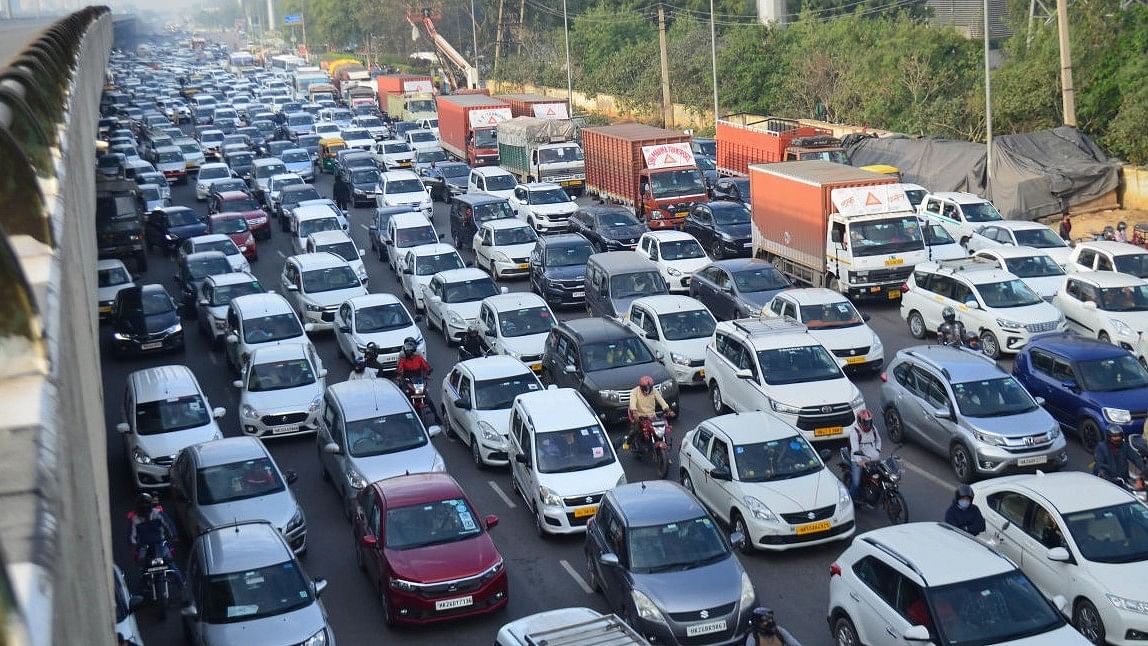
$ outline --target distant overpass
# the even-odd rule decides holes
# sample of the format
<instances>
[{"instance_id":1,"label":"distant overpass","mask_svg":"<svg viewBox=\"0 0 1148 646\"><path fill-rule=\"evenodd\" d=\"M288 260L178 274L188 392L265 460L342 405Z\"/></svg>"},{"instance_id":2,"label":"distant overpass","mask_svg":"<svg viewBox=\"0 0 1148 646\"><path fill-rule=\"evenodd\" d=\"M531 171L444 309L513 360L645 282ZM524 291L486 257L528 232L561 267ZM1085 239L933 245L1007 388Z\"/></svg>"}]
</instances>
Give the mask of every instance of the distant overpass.
<instances>
[{"instance_id":1,"label":"distant overpass","mask_svg":"<svg viewBox=\"0 0 1148 646\"><path fill-rule=\"evenodd\" d=\"M108 503L102 387L99 367L98 324L95 312L96 275L94 165L98 105L113 37L113 19L107 7L90 7L60 19L0 21L0 419L0 632L0 643L15 645L101 645L114 643L114 607L111 595L111 522Z\"/></svg>"}]
</instances>

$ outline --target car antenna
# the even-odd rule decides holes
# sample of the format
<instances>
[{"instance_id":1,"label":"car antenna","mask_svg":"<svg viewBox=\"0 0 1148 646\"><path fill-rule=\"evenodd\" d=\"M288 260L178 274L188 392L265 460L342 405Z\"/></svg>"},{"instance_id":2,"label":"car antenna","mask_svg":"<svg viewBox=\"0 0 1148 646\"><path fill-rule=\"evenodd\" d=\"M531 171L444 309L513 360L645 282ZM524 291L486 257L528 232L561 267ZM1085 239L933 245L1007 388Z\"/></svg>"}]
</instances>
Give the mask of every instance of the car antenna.
<instances>
[{"instance_id":1,"label":"car antenna","mask_svg":"<svg viewBox=\"0 0 1148 646\"><path fill-rule=\"evenodd\" d=\"M235 516L233 525L234 527L234 532L239 535L238 518L236 517Z\"/></svg>"}]
</instances>

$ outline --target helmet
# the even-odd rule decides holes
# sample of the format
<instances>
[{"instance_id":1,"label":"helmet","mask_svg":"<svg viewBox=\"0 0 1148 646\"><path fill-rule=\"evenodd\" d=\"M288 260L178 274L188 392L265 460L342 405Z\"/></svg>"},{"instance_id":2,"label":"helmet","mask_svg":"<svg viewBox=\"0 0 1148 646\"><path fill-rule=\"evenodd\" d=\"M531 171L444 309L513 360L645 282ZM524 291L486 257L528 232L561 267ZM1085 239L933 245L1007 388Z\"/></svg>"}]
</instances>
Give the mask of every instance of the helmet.
<instances>
[{"instance_id":1,"label":"helmet","mask_svg":"<svg viewBox=\"0 0 1148 646\"><path fill-rule=\"evenodd\" d=\"M470 323L467 328L467 333L476 335L479 334L479 329L477 323Z\"/></svg>"},{"instance_id":2,"label":"helmet","mask_svg":"<svg viewBox=\"0 0 1148 646\"><path fill-rule=\"evenodd\" d=\"M968 484L963 484L957 488L956 493L956 498L959 499L963 498L967 498L971 500L975 497L972 489Z\"/></svg>"},{"instance_id":3,"label":"helmet","mask_svg":"<svg viewBox=\"0 0 1148 646\"><path fill-rule=\"evenodd\" d=\"M412 357L417 351L417 343L414 337L406 337L403 342L403 353L408 357Z\"/></svg>"},{"instance_id":4,"label":"helmet","mask_svg":"<svg viewBox=\"0 0 1148 646\"><path fill-rule=\"evenodd\" d=\"M1127 229L1127 227L1126 222L1122 221L1120 221L1117 225L1117 230L1122 231Z\"/></svg>"},{"instance_id":5,"label":"helmet","mask_svg":"<svg viewBox=\"0 0 1148 646\"><path fill-rule=\"evenodd\" d=\"M751 623L755 626L761 626L771 624L775 622L774 612L769 607L756 607L751 614Z\"/></svg>"},{"instance_id":6,"label":"helmet","mask_svg":"<svg viewBox=\"0 0 1148 646\"><path fill-rule=\"evenodd\" d=\"M955 318L956 314L954 309L950 306L948 306L943 309L942 314L943 319L947 322L952 322Z\"/></svg>"},{"instance_id":7,"label":"helmet","mask_svg":"<svg viewBox=\"0 0 1148 646\"><path fill-rule=\"evenodd\" d=\"M652 390L654 383L652 377L648 375L643 375L639 380L638 384L644 393L648 393Z\"/></svg>"},{"instance_id":8,"label":"helmet","mask_svg":"<svg viewBox=\"0 0 1148 646\"><path fill-rule=\"evenodd\" d=\"M1114 425L1109 425L1106 430L1106 435L1109 441L1113 441L1118 440L1123 441L1124 437L1124 431L1120 426Z\"/></svg>"},{"instance_id":9,"label":"helmet","mask_svg":"<svg viewBox=\"0 0 1148 646\"><path fill-rule=\"evenodd\" d=\"M373 341L368 343L365 347L364 354L373 354L378 355L378 345Z\"/></svg>"},{"instance_id":10,"label":"helmet","mask_svg":"<svg viewBox=\"0 0 1148 646\"><path fill-rule=\"evenodd\" d=\"M148 493L141 493L137 498L137 506L142 507L149 507L155 504L155 498L152 494Z\"/></svg>"},{"instance_id":11,"label":"helmet","mask_svg":"<svg viewBox=\"0 0 1148 646\"><path fill-rule=\"evenodd\" d=\"M874 422L872 413L868 409L864 409L856 415L859 427L864 431L868 431L874 429L873 422Z\"/></svg>"},{"instance_id":12,"label":"helmet","mask_svg":"<svg viewBox=\"0 0 1148 646\"><path fill-rule=\"evenodd\" d=\"M366 367L367 367L367 363L365 358L355 358L353 365L353 370L358 373L363 373Z\"/></svg>"}]
</instances>

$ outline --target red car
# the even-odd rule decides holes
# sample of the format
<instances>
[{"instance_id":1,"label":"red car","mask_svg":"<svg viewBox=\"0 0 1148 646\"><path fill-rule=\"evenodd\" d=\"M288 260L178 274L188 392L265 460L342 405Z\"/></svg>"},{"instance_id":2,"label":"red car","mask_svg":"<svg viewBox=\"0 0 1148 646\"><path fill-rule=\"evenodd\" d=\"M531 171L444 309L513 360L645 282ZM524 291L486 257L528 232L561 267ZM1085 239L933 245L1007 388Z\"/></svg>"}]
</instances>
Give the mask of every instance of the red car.
<instances>
[{"instance_id":1,"label":"red car","mask_svg":"<svg viewBox=\"0 0 1148 646\"><path fill-rule=\"evenodd\" d=\"M209 216L207 220L208 233L220 233L228 235L248 260L258 260L258 254L255 239L243 214L224 212Z\"/></svg>"},{"instance_id":2,"label":"red car","mask_svg":"<svg viewBox=\"0 0 1148 646\"><path fill-rule=\"evenodd\" d=\"M499 522L495 515L481 520L460 486L450 475L443 473L420 473L389 478L370 484L360 492L356 505L354 528L357 560L378 589L386 624L423 624L496 612L508 602L508 582L503 559L487 532Z\"/></svg>"},{"instance_id":3,"label":"red car","mask_svg":"<svg viewBox=\"0 0 1148 646\"><path fill-rule=\"evenodd\" d=\"M269 216L261 207L256 199L248 193L241 191L227 191L211 194L209 204L209 212L213 214L218 213L237 213L242 214L256 239L270 239L272 230Z\"/></svg>"}]
</instances>

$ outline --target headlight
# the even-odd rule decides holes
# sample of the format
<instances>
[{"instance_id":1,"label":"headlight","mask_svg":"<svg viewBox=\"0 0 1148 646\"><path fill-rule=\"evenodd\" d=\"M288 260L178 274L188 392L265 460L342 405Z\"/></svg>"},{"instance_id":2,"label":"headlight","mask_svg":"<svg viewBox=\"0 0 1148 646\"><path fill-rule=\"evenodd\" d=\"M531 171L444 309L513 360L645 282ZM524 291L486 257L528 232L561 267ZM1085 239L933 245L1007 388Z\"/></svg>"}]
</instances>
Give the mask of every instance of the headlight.
<instances>
[{"instance_id":1,"label":"headlight","mask_svg":"<svg viewBox=\"0 0 1148 646\"><path fill-rule=\"evenodd\" d=\"M632 590L631 595L636 610L640 618L661 623L665 621L660 611L650 598L643 593L637 590Z\"/></svg>"},{"instance_id":2,"label":"headlight","mask_svg":"<svg viewBox=\"0 0 1148 646\"><path fill-rule=\"evenodd\" d=\"M117 332L113 333L113 338L118 341L127 341L131 340L131 336Z\"/></svg>"},{"instance_id":3,"label":"headlight","mask_svg":"<svg viewBox=\"0 0 1148 646\"><path fill-rule=\"evenodd\" d=\"M743 502L755 518L761 521L768 522L777 522L778 518L765 504L758 499L752 496L744 496Z\"/></svg>"},{"instance_id":4,"label":"headlight","mask_svg":"<svg viewBox=\"0 0 1148 646\"><path fill-rule=\"evenodd\" d=\"M440 454L436 453L434 459L433 458L430 472L446 472L446 466Z\"/></svg>"},{"instance_id":5,"label":"headlight","mask_svg":"<svg viewBox=\"0 0 1148 646\"><path fill-rule=\"evenodd\" d=\"M987 444L998 446L1005 446L1005 439L1001 436L994 434L981 431L974 431L974 435L978 440Z\"/></svg>"},{"instance_id":6,"label":"headlight","mask_svg":"<svg viewBox=\"0 0 1148 646\"><path fill-rule=\"evenodd\" d=\"M139 447L133 447L131 454L132 454L132 459L138 464L151 464L152 460L148 454Z\"/></svg>"},{"instance_id":7,"label":"headlight","mask_svg":"<svg viewBox=\"0 0 1148 646\"><path fill-rule=\"evenodd\" d=\"M683 274L681 271L673 267L667 267L667 273L671 276L679 277Z\"/></svg>"},{"instance_id":8,"label":"headlight","mask_svg":"<svg viewBox=\"0 0 1148 646\"><path fill-rule=\"evenodd\" d=\"M447 310L447 317L450 323L458 327L464 326L466 324L466 320L460 315L456 312L452 310Z\"/></svg>"},{"instance_id":9,"label":"headlight","mask_svg":"<svg viewBox=\"0 0 1148 646\"><path fill-rule=\"evenodd\" d=\"M728 233L722 232L718 234L722 241L731 243L735 241L735 238Z\"/></svg>"},{"instance_id":10,"label":"headlight","mask_svg":"<svg viewBox=\"0 0 1148 646\"><path fill-rule=\"evenodd\" d=\"M245 252L247 249L248 248L246 244L242 245L241 245L238 247L241 252Z\"/></svg>"},{"instance_id":11,"label":"headlight","mask_svg":"<svg viewBox=\"0 0 1148 646\"><path fill-rule=\"evenodd\" d=\"M415 583L392 577L389 581L391 587L397 589L405 591L414 591L418 589Z\"/></svg>"},{"instance_id":12,"label":"headlight","mask_svg":"<svg viewBox=\"0 0 1148 646\"><path fill-rule=\"evenodd\" d=\"M1105 417L1111 422L1117 424L1125 424L1131 422L1131 414L1129 410L1124 409L1104 407L1102 411Z\"/></svg>"},{"instance_id":13,"label":"headlight","mask_svg":"<svg viewBox=\"0 0 1148 646\"><path fill-rule=\"evenodd\" d=\"M248 419L257 419L259 416L258 412L251 406L248 404L244 404L240 406L240 413L241 417Z\"/></svg>"},{"instance_id":14,"label":"headlight","mask_svg":"<svg viewBox=\"0 0 1148 646\"><path fill-rule=\"evenodd\" d=\"M608 401L616 403L620 401L620 396L618 391L610 390L599 390L598 393L599 398Z\"/></svg>"},{"instance_id":15,"label":"headlight","mask_svg":"<svg viewBox=\"0 0 1148 646\"><path fill-rule=\"evenodd\" d=\"M790 406L776 401L777 400L770 399L770 407L776 412L787 414L797 415L801 412L799 407Z\"/></svg>"},{"instance_id":16,"label":"headlight","mask_svg":"<svg viewBox=\"0 0 1148 646\"><path fill-rule=\"evenodd\" d=\"M304 521L304 517L302 509L298 509L286 526L286 530L289 531L293 530L303 525Z\"/></svg>"},{"instance_id":17,"label":"headlight","mask_svg":"<svg viewBox=\"0 0 1148 646\"><path fill-rule=\"evenodd\" d=\"M744 609L752 606L756 600L756 594L751 581L747 574L743 572L741 579L741 585L739 603L740 608ZM747 536L745 540L749 540Z\"/></svg>"},{"instance_id":18,"label":"headlight","mask_svg":"<svg viewBox=\"0 0 1148 646\"><path fill-rule=\"evenodd\" d=\"M1016 321L1008 319L1002 318L997 318L996 321L997 325L1003 328L1019 329L1024 327L1023 323Z\"/></svg>"},{"instance_id":19,"label":"headlight","mask_svg":"<svg viewBox=\"0 0 1148 646\"><path fill-rule=\"evenodd\" d=\"M875 333L873 336L873 341L871 344L871 352L883 352L883 344L878 336Z\"/></svg>"},{"instance_id":20,"label":"headlight","mask_svg":"<svg viewBox=\"0 0 1148 646\"><path fill-rule=\"evenodd\" d=\"M361 196L365 195L365 191L361 189L354 189L354 194L360 196Z\"/></svg>"},{"instance_id":21,"label":"headlight","mask_svg":"<svg viewBox=\"0 0 1148 646\"><path fill-rule=\"evenodd\" d=\"M1119 609L1142 614L1148 614L1148 601L1142 601L1125 598L1110 594L1105 595L1113 605Z\"/></svg>"},{"instance_id":22,"label":"headlight","mask_svg":"<svg viewBox=\"0 0 1148 646\"><path fill-rule=\"evenodd\" d=\"M561 497L557 495L554 491L544 486L539 486L539 494L541 503L545 506L553 506L560 507L564 505Z\"/></svg>"},{"instance_id":23,"label":"headlight","mask_svg":"<svg viewBox=\"0 0 1148 646\"><path fill-rule=\"evenodd\" d=\"M672 378L657 384L657 388L664 393L670 390L674 387L674 382Z\"/></svg>"},{"instance_id":24,"label":"headlight","mask_svg":"<svg viewBox=\"0 0 1148 646\"><path fill-rule=\"evenodd\" d=\"M508 255L503 252L495 251L493 254L493 256L496 261L509 263L510 259Z\"/></svg>"},{"instance_id":25,"label":"headlight","mask_svg":"<svg viewBox=\"0 0 1148 646\"><path fill-rule=\"evenodd\" d=\"M865 407L865 401L862 393L858 392L857 396L853 398L850 402L850 407L855 410Z\"/></svg>"},{"instance_id":26,"label":"headlight","mask_svg":"<svg viewBox=\"0 0 1148 646\"><path fill-rule=\"evenodd\" d=\"M322 396L320 395L313 399L308 408L309 413L315 412L320 407L322 400Z\"/></svg>"},{"instance_id":27,"label":"headlight","mask_svg":"<svg viewBox=\"0 0 1148 646\"><path fill-rule=\"evenodd\" d=\"M356 471L350 470L348 473L348 478L350 486L357 491L363 489L368 483L364 477Z\"/></svg>"},{"instance_id":28,"label":"headlight","mask_svg":"<svg viewBox=\"0 0 1148 646\"><path fill-rule=\"evenodd\" d=\"M505 443L504 438L493 426L486 422L480 421L478 425L482 440L491 445L497 447L502 447Z\"/></svg>"},{"instance_id":29,"label":"headlight","mask_svg":"<svg viewBox=\"0 0 1148 646\"><path fill-rule=\"evenodd\" d=\"M323 308L317 305L311 304L309 303L305 305L306 311L313 312L322 312Z\"/></svg>"},{"instance_id":30,"label":"headlight","mask_svg":"<svg viewBox=\"0 0 1148 646\"><path fill-rule=\"evenodd\" d=\"M1110 319L1110 323L1117 334L1125 336L1136 336L1136 332L1123 321L1116 319Z\"/></svg>"},{"instance_id":31,"label":"headlight","mask_svg":"<svg viewBox=\"0 0 1148 646\"><path fill-rule=\"evenodd\" d=\"M676 353L670 352L671 360L674 364L688 367L691 361L689 357Z\"/></svg>"},{"instance_id":32,"label":"headlight","mask_svg":"<svg viewBox=\"0 0 1148 646\"><path fill-rule=\"evenodd\" d=\"M168 335L177 333L182 331L182 323L177 323L163 330L162 334Z\"/></svg>"},{"instance_id":33,"label":"headlight","mask_svg":"<svg viewBox=\"0 0 1148 646\"><path fill-rule=\"evenodd\" d=\"M838 507L848 507L851 503L851 497L847 488L839 481L837 481L839 493Z\"/></svg>"},{"instance_id":34,"label":"headlight","mask_svg":"<svg viewBox=\"0 0 1148 646\"><path fill-rule=\"evenodd\" d=\"M176 236L170 233L168 233L164 235L164 236L167 241L172 241L176 240Z\"/></svg>"}]
</instances>

